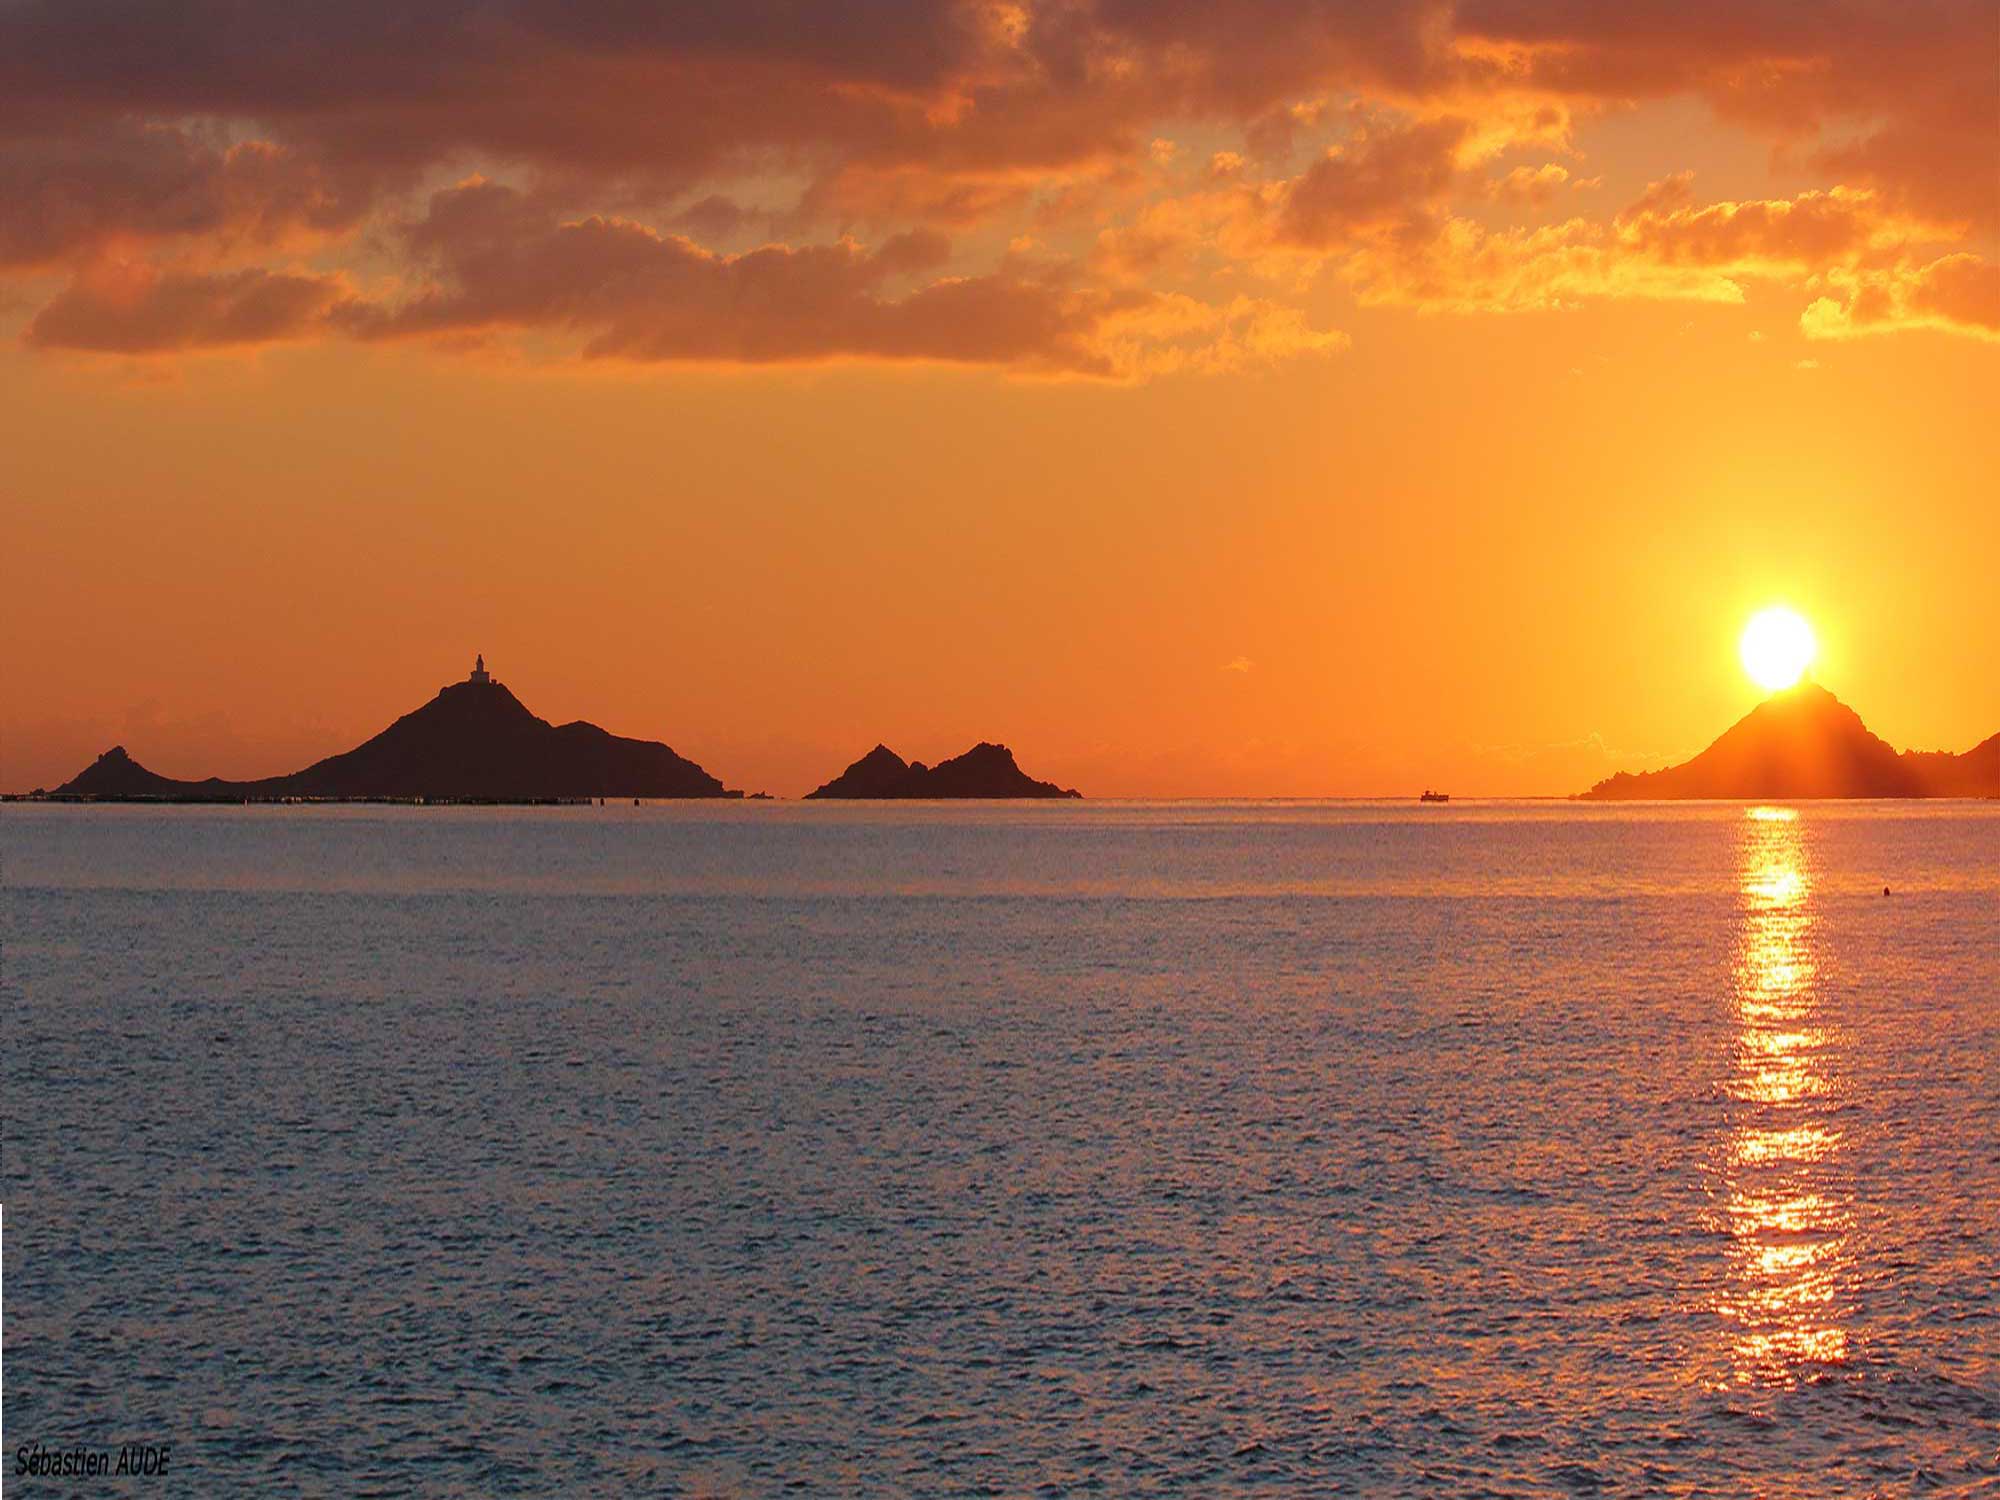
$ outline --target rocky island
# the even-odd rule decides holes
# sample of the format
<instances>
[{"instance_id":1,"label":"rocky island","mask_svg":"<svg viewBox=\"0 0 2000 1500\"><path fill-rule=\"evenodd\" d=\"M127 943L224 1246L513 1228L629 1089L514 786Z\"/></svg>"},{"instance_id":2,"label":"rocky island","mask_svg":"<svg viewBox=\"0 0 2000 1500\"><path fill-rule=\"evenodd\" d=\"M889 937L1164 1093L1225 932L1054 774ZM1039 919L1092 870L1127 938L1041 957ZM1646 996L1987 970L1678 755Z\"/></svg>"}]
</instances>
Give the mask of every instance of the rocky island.
<instances>
[{"instance_id":1,"label":"rocky island","mask_svg":"<svg viewBox=\"0 0 2000 1500\"><path fill-rule=\"evenodd\" d=\"M602 797L669 798L728 798L742 795L662 743L617 736L583 720L556 726L535 715L488 673L481 656L466 680L446 686L430 701L360 745L287 775L251 781L177 780L152 773L118 745L56 791L55 797L103 801L204 802L355 800L508 802L580 801Z\"/></svg>"},{"instance_id":2,"label":"rocky island","mask_svg":"<svg viewBox=\"0 0 2000 1500\"><path fill-rule=\"evenodd\" d=\"M1901 753L1869 730L1856 712L1827 690L1808 680L1770 696L1697 756L1682 764L1650 772L1618 773L1580 794L1580 800L2000 797L2000 733L1963 753L1906 751Z\"/></svg>"},{"instance_id":3,"label":"rocky island","mask_svg":"<svg viewBox=\"0 0 2000 1500\"><path fill-rule=\"evenodd\" d=\"M1020 770L1011 751L1003 745L982 742L964 753L928 768L923 762L907 762L880 743L835 778L807 794L809 799L964 799L1081 798L1081 792L1030 778Z\"/></svg>"}]
</instances>

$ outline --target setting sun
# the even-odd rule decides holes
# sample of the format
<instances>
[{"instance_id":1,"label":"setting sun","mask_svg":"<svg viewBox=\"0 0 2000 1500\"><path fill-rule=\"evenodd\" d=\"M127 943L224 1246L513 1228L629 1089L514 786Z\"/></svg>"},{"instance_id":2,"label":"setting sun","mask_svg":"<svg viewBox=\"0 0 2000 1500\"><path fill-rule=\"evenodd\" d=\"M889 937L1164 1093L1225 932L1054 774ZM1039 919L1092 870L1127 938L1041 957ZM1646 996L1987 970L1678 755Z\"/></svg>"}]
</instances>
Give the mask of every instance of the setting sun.
<instances>
[{"instance_id":1,"label":"setting sun","mask_svg":"<svg viewBox=\"0 0 2000 1500\"><path fill-rule=\"evenodd\" d=\"M1767 691L1778 691L1795 685L1816 657L1817 643L1810 625L1798 612L1781 606L1762 610L1749 620L1740 638L1739 651L1742 663L1750 678Z\"/></svg>"}]
</instances>

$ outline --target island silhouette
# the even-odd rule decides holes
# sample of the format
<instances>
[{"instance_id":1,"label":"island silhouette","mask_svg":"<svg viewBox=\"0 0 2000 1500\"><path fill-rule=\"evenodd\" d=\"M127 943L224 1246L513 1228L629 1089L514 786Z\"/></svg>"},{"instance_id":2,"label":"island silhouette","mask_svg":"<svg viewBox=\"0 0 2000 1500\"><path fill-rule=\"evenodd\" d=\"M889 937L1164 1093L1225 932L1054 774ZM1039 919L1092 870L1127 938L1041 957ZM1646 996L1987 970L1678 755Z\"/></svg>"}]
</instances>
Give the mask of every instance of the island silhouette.
<instances>
[{"instance_id":1,"label":"island silhouette","mask_svg":"<svg viewBox=\"0 0 2000 1500\"><path fill-rule=\"evenodd\" d=\"M921 762L907 762L880 743L839 775L806 795L810 799L964 799L1081 798L1081 792L1030 778L1019 768L1011 751L1004 745L982 742L962 754L929 767Z\"/></svg>"},{"instance_id":2,"label":"island silhouette","mask_svg":"<svg viewBox=\"0 0 2000 1500\"><path fill-rule=\"evenodd\" d=\"M1898 751L1868 729L1858 714L1829 691L1808 679L1768 697L1697 756L1679 765L1642 773L1619 772L1578 795L1580 800L1924 798L2000 796L2000 733L1963 753Z\"/></svg>"},{"instance_id":3,"label":"island silhouette","mask_svg":"<svg viewBox=\"0 0 2000 1500\"><path fill-rule=\"evenodd\" d=\"M534 714L486 671L482 656L470 674L362 744L287 775L251 780L181 780L157 774L116 745L49 796L65 800L177 802L293 801L564 802L606 798L743 798L742 794L661 742L621 737L582 720L555 726ZM1577 801L2000 797L2000 733L1963 753L1894 750L1833 694L1809 679L1769 696L1693 759L1655 771L1617 773L1577 795ZM905 760L881 743L806 796L809 800L1078 799L1081 792L1027 776L1005 744L983 742L933 766Z\"/></svg>"},{"instance_id":4,"label":"island silhouette","mask_svg":"<svg viewBox=\"0 0 2000 1500\"><path fill-rule=\"evenodd\" d=\"M647 798L741 798L703 768L662 743L621 737L581 720L557 726L535 715L488 673L481 656L467 680L442 687L436 697L355 748L287 775L252 781L178 780L155 774L117 745L53 794L58 797L113 801L214 802L304 800L364 800L518 802L577 801L609 796Z\"/></svg>"}]
</instances>

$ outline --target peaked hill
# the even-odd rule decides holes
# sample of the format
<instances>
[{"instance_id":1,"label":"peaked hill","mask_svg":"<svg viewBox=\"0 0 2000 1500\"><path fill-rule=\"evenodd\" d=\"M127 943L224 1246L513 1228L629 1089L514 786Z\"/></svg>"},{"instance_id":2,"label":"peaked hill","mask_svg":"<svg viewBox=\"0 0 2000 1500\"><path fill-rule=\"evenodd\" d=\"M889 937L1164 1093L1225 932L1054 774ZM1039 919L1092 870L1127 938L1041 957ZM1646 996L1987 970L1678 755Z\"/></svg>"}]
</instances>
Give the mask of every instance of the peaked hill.
<instances>
[{"instance_id":1,"label":"peaked hill","mask_svg":"<svg viewBox=\"0 0 2000 1500\"><path fill-rule=\"evenodd\" d=\"M806 795L811 799L961 799L1080 798L1080 792L1033 779L1020 770L1011 751L1002 745L982 742L964 753L928 768L923 762L908 762L880 744L834 779Z\"/></svg>"},{"instance_id":2,"label":"peaked hill","mask_svg":"<svg viewBox=\"0 0 2000 1500\"><path fill-rule=\"evenodd\" d=\"M119 745L56 791L58 796L130 800L229 801L297 798L498 801L547 801L605 796L671 798L741 796L662 743L619 737L581 720L555 727L532 713L507 688L486 678L482 668L470 680L446 686L430 701L359 746L288 775L251 781L176 781L145 769Z\"/></svg>"},{"instance_id":3,"label":"peaked hill","mask_svg":"<svg viewBox=\"0 0 2000 1500\"><path fill-rule=\"evenodd\" d=\"M1868 729L1856 712L1825 689L1808 680L1769 697L1693 759L1679 765L1645 773L1617 773L1580 795L1584 800L1894 798L1949 796L2000 796L2000 734L1960 756L1942 752L1899 752Z\"/></svg>"}]
</instances>

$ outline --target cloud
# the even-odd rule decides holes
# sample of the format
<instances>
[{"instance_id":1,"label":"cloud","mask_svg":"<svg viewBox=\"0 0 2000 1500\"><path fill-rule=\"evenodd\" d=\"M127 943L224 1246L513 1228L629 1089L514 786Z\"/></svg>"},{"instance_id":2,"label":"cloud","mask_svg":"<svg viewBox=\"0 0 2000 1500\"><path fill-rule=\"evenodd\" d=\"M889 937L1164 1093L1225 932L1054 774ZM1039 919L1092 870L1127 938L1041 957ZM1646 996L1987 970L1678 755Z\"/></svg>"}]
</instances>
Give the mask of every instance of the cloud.
<instances>
[{"instance_id":1,"label":"cloud","mask_svg":"<svg viewBox=\"0 0 2000 1500\"><path fill-rule=\"evenodd\" d=\"M12 0L0 16L0 130L12 120L154 118L254 121L328 156L387 170L473 158L511 168L687 185L704 176L783 163L825 180L917 166L940 176L1062 170L1145 151L1175 117L1248 119L1335 83L1414 87L1454 64L1435 33L1436 4L1386 8L1356 0L1304 5L1254 0L1230 9L1164 0L884 0L834 13L790 0L740 0L728 6L572 5L563 0L475 0L412 9L383 0L303 0L277 10L210 0Z\"/></svg>"},{"instance_id":2,"label":"cloud","mask_svg":"<svg viewBox=\"0 0 2000 1500\"><path fill-rule=\"evenodd\" d=\"M1212 304L1176 292L1133 304L1106 320L1106 343L1115 368L1130 376L1148 376L1172 373L1221 374L1268 368L1296 359L1332 356L1350 347L1351 339L1342 331L1315 328L1301 311L1263 298L1240 296L1224 304Z\"/></svg>"},{"instance_id":3,"label":"cloud","mask_svg":"<svg viewBox=\"0 0 2000 1500\"><path fill-rule=\"evenodd\" d=\"M910 231L870 251L851 241L800 247L772 244L731 257L635 222L594 216L565 222L514 188L476 180L433 196L427 217L409 230L413 250L435 273L434 283L399 307L375 309L357 325L376 338L556 327L582 335L584 356L642 361L696 360L765 363L843 358L916 359L999 365L1034 371L1116 377L1174 369L1214 369L1339 347L1341 336L1312 330L1291 311L1241 301L1224 306L1083 282L1061 263L969 275L937 275L951 253L949 241L932 230ZM898 296L889 287L901 278L917 282Z\"/></svg>"},{"instance_id":4,"label":"cloud","mask_svg":"<svg viewBox=\"0 0 2000 1500\"><path fill-rule=\"evenodd\" d=\"M0 134L53 125L64 135L127 119L245 121L320 160L402 171L470 159L513 169L644 179L670 186L779 161L814 178L916 167L941 176L1063 171L1147 152L1170 121L1239 125L1275 150L1328 97L1363 98L1421 113L1548 120L1637 99L1697 94L1730 120L1790 145L1812 144L1829 167L1920 198L1962 199L1992 215L1990 150L1995 98L1990 9L1976 0L1948 0L1921 10L1867 0L1814 24L1783 0L1638 0L1612 7L1579 0L1235 0L884 0L832 14L791 0L740 0L728 6L573 5L559 0L469 0L414 9L382 0L305 0L277 9L203 0L10 0L0 25Z\"/></svg>"},{"instance_id":5,"label":"cloud","mask_svg":"<svg viewBox=\"0 0 2000 1500\"><path fill-rule=\"evenodd\" d=\"M218 0L0 0L0 275L73 280L28 323L31 340L175 347L340 333L563 327L581 352L635 359L935 358L1074 373L1221 366L1338 343L1287 311L1313 268L1328 267L1370 302L1508 312L1605 297L1739 298L1745 277L1792 281L1812 298L1811 336L1991 327L1984 260L1956 263L2000 228L1991 134L2000 99L1986 0L1858 0L1831 19L1805 16L1791 0L1411 0L886 0L834 12L788 0L669 6L490 0L412 7L381 0L304 0L276 9ZM1819 183L1812 191L1702 205L1676 177L1617 217L1525 226L1579 184L1552 160L1497 168L1505 152L1563 153L1577 120L1646 101L1691 97ZM437 222L420 195L475 170L511 183L532 211L497 241ZM946 232L977 275L897 261ZM147 298L108 292L110 262L150 266ZM1061 248L1039 268L998 249L1028 234ZM1240 274L1269 284L1247 305L1203 283ZM1211 343L1186 343L1190 314L1178 297L1203 306ZM376 290L366 307L346 295L341 278Z\"/></svg>"},{"instance_id":6,"label":"cloud","mask_svg":"<svg viewBox=\"0 0 2000 1500\"><path fill-rule=\"evenodd\" d=\"M1897 212L1872 190L1837 187L1829 191L1808 191L1789 199L1715 203L1697 207L1689 201L1692 174L1684 173L1652 185L1641 199L1615 219L1620 247L1660 263L1773 271L1804 271L1828 266L1852 264L1868 256L1952 237L1952 231Z\"/></svg>"},{"instance_id":7,"label":"cloud","mask_svg":"<svg viewBox=\"0 0 2000 1500\"><path fill-rule=\"evenodd\" d=\"M581 335L584 355L643 361L698 360L762 363L865 356L1003 364L1101 375L1113 372L1092 339L1119 299L1044 280L1000 274L934 279L899 297L886 291L890 281L935 269L950 252L947 240L927 230L894 238L872 253L850 240L802 248L774 243L731 257L636 222L597 216L565 221L514 188L478 180L434 195L427 216L408 233L414 253L433 275L430 285L398 307L377 309L361 326L372 337L402 337L510 329L563 328Z\"/></svg>"},{"instance_id":8,"label":"cloud","mask_svg":"<svg viewBox=\"0 0 2000 1500\"><path fill-rule=\"evenodd\" d=\"M1506 204L1539 208L1551 202L1559 190L1570 183L1570 173L1559 164L1550 163L1537 167L1518 166L1487 185L1486 192L1489 197Z\"/></svg>"},{"instance_id":9,"label":"cloud","mask_svg":"<svg viewBox=\"0 0 2000 1500\"><path fill-rule=\"evenodd\" d=\"M1686 300L1734 303L1744 300L1741 287L1724 272L1704 267L1663 267L1640 256L1621 256L1613 234L1603 225L1576 218L1537 229L1490 230L1469 219L1453 217L1438 225L1432 233L1361 250L1341 267L1364 303L1460 313L1495 314L1558 310L1601 299Z\"/></svg>"},{"instance_id":10,"label":"cloud","mask_svg":"<svg viewBox=\"0 0 2000 1500\"><path fill-rule=\"evenodd\" d=\"M1247 674L1253 669L1254 664L1249 658L1240 655L1233 658L1222 666L1222 671L1239 674Z\"/></svg>"},{"instance_id":11,"label":"cloud","mask_svg":"<svg viewBox=\"0 0 2000 1500\"><path fill-rule=\"evenodd\" d=\"M1278 238L1290 244L1321 249L1348 241L1366 232L1404 227L1416 216L1441 204L1456 172L1458 152L1472 129L1466 119L1446 119L1364 128L1353 142L1331 149L1288 186L1277 228Z\"/></svg>"},{"instance_id":12,"label":"cloud","mask_svg":"<svg viewBox=\"0 0 2000 1500\"><path fill-rule=\"evenodd\" d=\"M1777 0L1638 0L1610 7L1587 0L1233 0L883 0L831 14L787 0L739 0L727 6L578 6L559 0L474 0L416 9L382 0L301 0L279 9L203 0L12 0L0 14L0 129L31 120L116 120L130 115L260 121L347 160L438 162L471 154L510 164L688 177L744 156L799 154L850 164L1049 168L1149 146L1169 120L1196 118L1246 125L1297 119L1299 103L1340 94L1445 110L1598 108L1626 100L1696 93L1737 123L1795 142L1847 125L1851 133L1823 151L1856 171L1937 185L1953 166L1989 161L1994 81L1990 9L1974 0L1947 0L1916 14L1893 0L1857 0L1826 25Z\"/></svg>"},{"instance_id":13,"label":"cloud","mask_svg":"<svg viewBox=\"0 0 2000 1500\"><path fill-rule=\"evenodd\" d=\"M733 199L719 193L711 193L678 212L672 221L677 228L685 229L706 241L726 239L740 232L753 216Z\"/></svg>"},{"instance_id":14,"label":"cloud","mask_svg":"<svg viewBox=\"0 0 2000 1500\"><path fill-rule=\"evenodd\" d=\"M81 275L37 314L27 328L26 341L39 348L131 354L254 345L310 338L328 331L352 300L342 277L283 273L254 268L218 273L157 270L145 263L117 262L98 266Z\"/></svg>"},{"instance_id":15,"label":"cloud","mask_svg":"<svg viewBox=\"0 0 2000 1500\"><path fill-rule=\"evenodd\" d=\"M1971 254L1958 252L1921 266L1859 271L1824 278L1835 294L1816 299L1801 315L1800 326L1807 339L1840 339L1912 329L1930 329L2000 341L2000 266Z\"/></svg>"},{"instance_id":16,"label":"cloud","mask_svg":"<svg viewBox=\"0 0 2000 1500\"><path fill-rule=\"evenodd\" d=\"M1175 372L1219 372L1336 352L1346 335L1314 327L1298 310L1242 295L1223 302L1106 283L1059 258L1010 253L994 271L955 275L951 240L931 228L908 229L869 248L851 239L804 245L770 243L732 256L636 221L599 215L566 219L540 196L477 178L432 195L427 212L400 233L409 273L401 290L364 298L341 273L258 268L214 269L107 255L89 263L29 323L25 338L36 348L150 355L318 338L427 339L462 349L500 337L533 332L566 336L581 357L647 363L687 361L765 364L850 359L974 363L1033 373L1128 379Z\"/></svg>"},{"instance_id":17,"label":"cloud","mask_svg":"<svg viewBox=\"0 0 2000 1500\"><path fill-rule=\"evenodd\" d=\"M1490 230L1469 218L1449 217L1428 231L1381 238L1360 246L1341 265L1363 302L1467 313L1501 313L1559 309L1606 298L1742 303L1748 281L1826 289L1801 318L1808 337L1828 338L1923 327L1984 337L1994 332L2000 298L1993 265L1963 252L1924 263L1922 247L1952 238L1953 230L1912 216L1870 189L1811 190L1787 199L1696 204L1687 173L1655 183L1608 224L1578 217L1536 229Z\"/></svg>"},{"instance_id":18,"label":"cloud","mask_svg":"<svg viewBox=\"0 0 2000 1500\"><path fill-rule=\"evenodd\" d=\"M204 243L211 255L237 250L261 251L303 235L327 235L358 224L371 202L371 188L357 176L345 180L298 151L263 139L226 142L216 132L178 124L145 124L119 120L82 125L75 132L0 140L0 266L29 267L56 265L99 254L107 245L174 240Z\"/></svg>"},{"instance_id":19,"label":"cloud","mask_svg":"<svg viewBox=\"0 0 2000 1500\"><path fill-rule=\"evenodd\" d=\"M1917 8L1887 0L1862 0L1821 16L1780 0L1695 0L1677 5L1651 0L1608 6L1591 0L1460 0L1452 29L1458 48L1502 60L1513 88L1602 103L1690 95L1702 98L1722 117L1921 212L1991 226L2000 221L2000 187L1992 171L1992 126L2000 101L2000 72L1993 67L1993 17L1985 0L1947 0Z\"/></svg>"}]
</instances>

